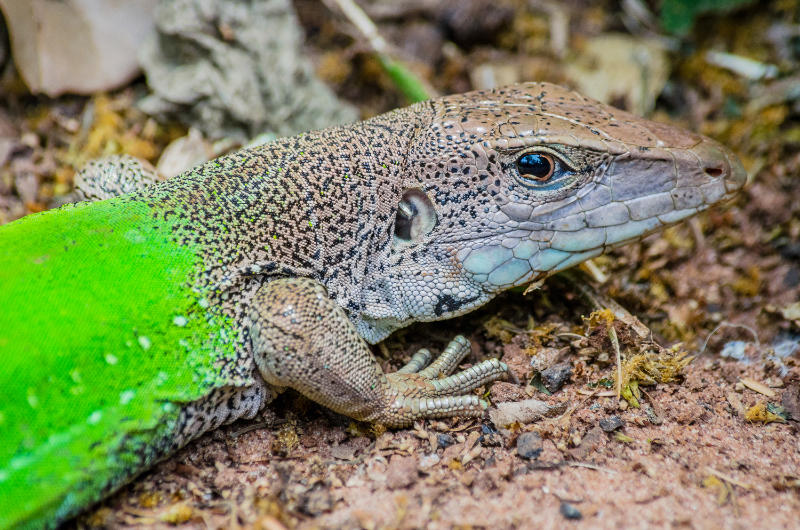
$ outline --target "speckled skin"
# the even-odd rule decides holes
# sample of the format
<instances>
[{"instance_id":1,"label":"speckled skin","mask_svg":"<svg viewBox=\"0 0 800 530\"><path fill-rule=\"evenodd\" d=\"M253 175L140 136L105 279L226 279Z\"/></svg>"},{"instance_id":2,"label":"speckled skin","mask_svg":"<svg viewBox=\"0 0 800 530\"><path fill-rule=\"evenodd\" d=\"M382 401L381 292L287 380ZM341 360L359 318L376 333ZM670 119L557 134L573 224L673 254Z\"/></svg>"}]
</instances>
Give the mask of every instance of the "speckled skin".
<instances>
[{"instance_id":1,"label":"speckled skin","mask_svg":"<svg viewBox=\"0 0 800 530\"><path fill-rule=\"evenodd\" d=\"M447 378L469 349L466 340L458 337L431 366L429 353L421 350L403 370L385 375L366 346L413 322L444 319L468 312L507 288L537 280L689 216L738 191L746 176L737 158L712 140L668 126L641 119L553 85L533 83L425 101L363 122L292 137L216 159L168 181L154 184L152 173L134 168L121 178L120 192L139 187L127 200L145 204L169 230L170 243L201 250L202 265L186 287L202 298L199 306L212 309L233 323L234 354L214 361L219 380L231 383L182 408L171 438L154 452L160 457L210 429L242 417L252 417L282 389L291 386L319 403L355 418L401 427L421 418L481 415L486 405L471 390L503 376L508 367L491 359ZM556 178L536 183L518 172L516 161L525 153L545 153L558 163ZM120 160L80 175L87 197L102 198L116 193L106 171Z\"/></svg>"},{"instance_id":2,"label":"speckled skin","mask_svg":"<svg viewBox=\"0 0 800 530\"><path fill-rule=\"evenodd\" d=\"M689 216L738 190L746 177L736 157L712 140L665 125L647 121L550 84L529 84L452 96L397 110L362 123L296 136L215 160L142 194L167 216L180 214L182 231L175 236L207 248L206 267L198 282L215 286L218 298L210 302L221 306L241 325L241 356L224 369L251 380L257 368L270 386L294 387L320 403L357 418L404 426L417 418L457 414L478 415L486 405L462 393L504 374L503 363L461 376L471 384L433 390L417 375L410 381L386 378L362 341L376 342L408 323L453 317L478 307L506 288L534 281ZM521 180L514 162L522 153L550 152L571 174L561 185L531 187ZM398 206L412 189L421 196L425 229L406 240L395 236ZM455 394L460 404L427 400ZM349 395L338 394L349 382Z\"/></svg>"},{"instance_id":3,"label":"speckled skin","mask_svg":"<svg viewBox=\"0 0 800 530\"><path fill-rule=\"evenodd\" d=\"M197 280L197 289L213 286L216 297L208 302L219 306L239 324L241 355L222 368L227 376L255 382L261 376L269 385L251 387L239 407L228 406L230 395L213 396L187 413L180 437L185 441L219 424L252 415L272 397L267 388L294 387L316 401L353 417L400 426L422 417L481 414L485 404L466 392L503 375L507 367L498 362L460 376L468 384L433 389L431 379L414 374L384 375L363 341L377 342L396 329L414 322L447 318L470 311L506 288L537 280L693 214L736 191L744 183L744 173L735 157L707 138L663 124L647 121L550 84L529 84L452 96L403 108L361 123L299 135L217 159L160 185L150 186L153 176L143 171L141 196L166 218L180 216L178 240L205 248L206 266ZM568 184L554 188L532 189L520 181L514 162L522 153L542 151L555 154L575 175ZM408 190L418 190L431 201L433 221L425 232L408 241L394 236L398 207ZM126 164L125 192L136 179L134 164ZM106 164L91 169L107 183ZM86 187L98 187L98 179L86 178Z\"/></svg>"}]
</instances>

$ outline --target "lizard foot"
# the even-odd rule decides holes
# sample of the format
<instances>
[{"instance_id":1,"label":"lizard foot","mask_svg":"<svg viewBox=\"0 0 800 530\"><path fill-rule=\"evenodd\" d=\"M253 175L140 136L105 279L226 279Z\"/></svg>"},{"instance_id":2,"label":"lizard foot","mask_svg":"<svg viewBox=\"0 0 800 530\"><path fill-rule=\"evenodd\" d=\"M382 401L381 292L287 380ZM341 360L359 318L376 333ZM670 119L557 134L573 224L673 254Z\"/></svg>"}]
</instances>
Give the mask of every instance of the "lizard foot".
<instances>
[{"instance_id":1,"label":"lizard foot","mask_svg":"<svg viewBox=\"0 0 800 530\"><path fill-rule=\"evenodd\" d=\"M371 420L394 426L408 425L419 419L456 416L479 417L487 407L488 403L469 392L485 384L504 377L508 370L507 365L497 359L489 359L453 375L449 375L469 352L469 340L459 335L450 343L436 360L430 363L432 355L427 349L420 349L406 365L396 372L386 375L385 404Z\"/></svg>"},{"instance_id":2,"label":"lizard foot","mask_svg":"<svg viewBox=\"0 0 800 530\"><path fill-rule=\"evenodd\" d=\"M147 162L129 155L111 155L88 163L78 173L75 177L75 198L79 200L94 201L107 199L142 190L157 183L161 180L155 169Z\"/></svg>"},{"instance_id":3,"label":"lizard foot","mask_svg":"<svg viewBox=\"0 0 800 530\"><path fill-rule=\"evenodd\" d=\"M508 366L496 359L486 360L458 373L450 375L470 350L468 340L457 336L433 363L431 353L425 349L418 351L406 365L397 372L386 374L341 307L327 295L325 287L317 281L309 278L282 278L272 280L261 288L254 297L250 317L251 324L249 331L255 362L265 382L275 388L293 388L309 398L338 412L360 420L376 422L392 427L408 426L418 419L457 416L480 417L489 404L472 393L474 389L505 376Z\"/></svg>"}]
</instances>

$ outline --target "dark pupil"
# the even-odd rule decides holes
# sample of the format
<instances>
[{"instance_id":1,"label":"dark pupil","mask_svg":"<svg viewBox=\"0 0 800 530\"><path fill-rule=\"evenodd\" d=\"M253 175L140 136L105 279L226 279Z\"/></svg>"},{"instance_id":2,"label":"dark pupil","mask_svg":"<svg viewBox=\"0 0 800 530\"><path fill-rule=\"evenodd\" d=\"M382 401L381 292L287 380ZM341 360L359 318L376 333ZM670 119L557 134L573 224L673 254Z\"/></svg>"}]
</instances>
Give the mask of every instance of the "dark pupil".
<instances>
[{"instance_id":1,"label":"dark pupil","mask_svg":"<svg viewBox=\"0 0 800 530\"><path fill-rule=\"evenodd\" d=\"M519 158L517 162L518 169L521 175L529 175L535 178L543 178L547 176L551 169L550 161L545 157L538 154L526 154Z\"/></svg>"}]
</instances>

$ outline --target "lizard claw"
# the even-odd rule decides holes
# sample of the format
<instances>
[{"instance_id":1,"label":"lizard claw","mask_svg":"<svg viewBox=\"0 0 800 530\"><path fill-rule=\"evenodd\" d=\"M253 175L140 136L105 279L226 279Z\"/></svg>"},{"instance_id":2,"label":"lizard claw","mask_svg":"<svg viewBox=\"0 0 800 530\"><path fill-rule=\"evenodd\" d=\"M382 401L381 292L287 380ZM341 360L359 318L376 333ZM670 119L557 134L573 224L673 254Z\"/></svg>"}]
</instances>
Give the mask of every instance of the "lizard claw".
<instances>
[{"instance_id":1,"label":"lizard claw","mask_svg":"<svg viewBox=\"0 0 800 530\"><path fill-rule=\"evenodd\" d=\"M507 374L508 366L497 359L489 359L453 375L449 375L469 352L469 341L462 336L457 336L445 349L439 357L430 364L431 354L427 349L420 349L406 365L396 372L387 375L386 405L379 411L374 420L392 426L406 426L420 419L457 416L480 417L489 404L469 392L485 384L501 378Z\"/></svg>"}]
</instances>

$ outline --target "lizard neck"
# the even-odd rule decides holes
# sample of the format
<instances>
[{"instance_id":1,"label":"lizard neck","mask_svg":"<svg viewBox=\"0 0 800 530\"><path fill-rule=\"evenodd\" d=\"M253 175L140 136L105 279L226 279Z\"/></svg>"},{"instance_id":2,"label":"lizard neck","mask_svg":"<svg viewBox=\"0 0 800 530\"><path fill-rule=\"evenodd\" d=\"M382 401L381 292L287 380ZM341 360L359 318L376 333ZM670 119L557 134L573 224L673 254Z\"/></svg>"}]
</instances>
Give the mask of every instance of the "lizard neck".
<instances>
[{"instance_id":1,"label":"lizard neck","mask_svg":"<svg viewBox=\"0 0 800 530\"><path fill-rule=\"evenodd\" d=\"M415 106L352 125L323 130L283 139L216 159L145 192L146 197L165 218L180 217L178 242L200 246L205 256L198 287L234 286L244 277L295 276L313 277L324 284L333 298L349 312L358 312L361 304L360 286L364 277L388 254L395 209L403 188L401 176L408 149L426 114Z\"/></svg>"}]
</instances>

